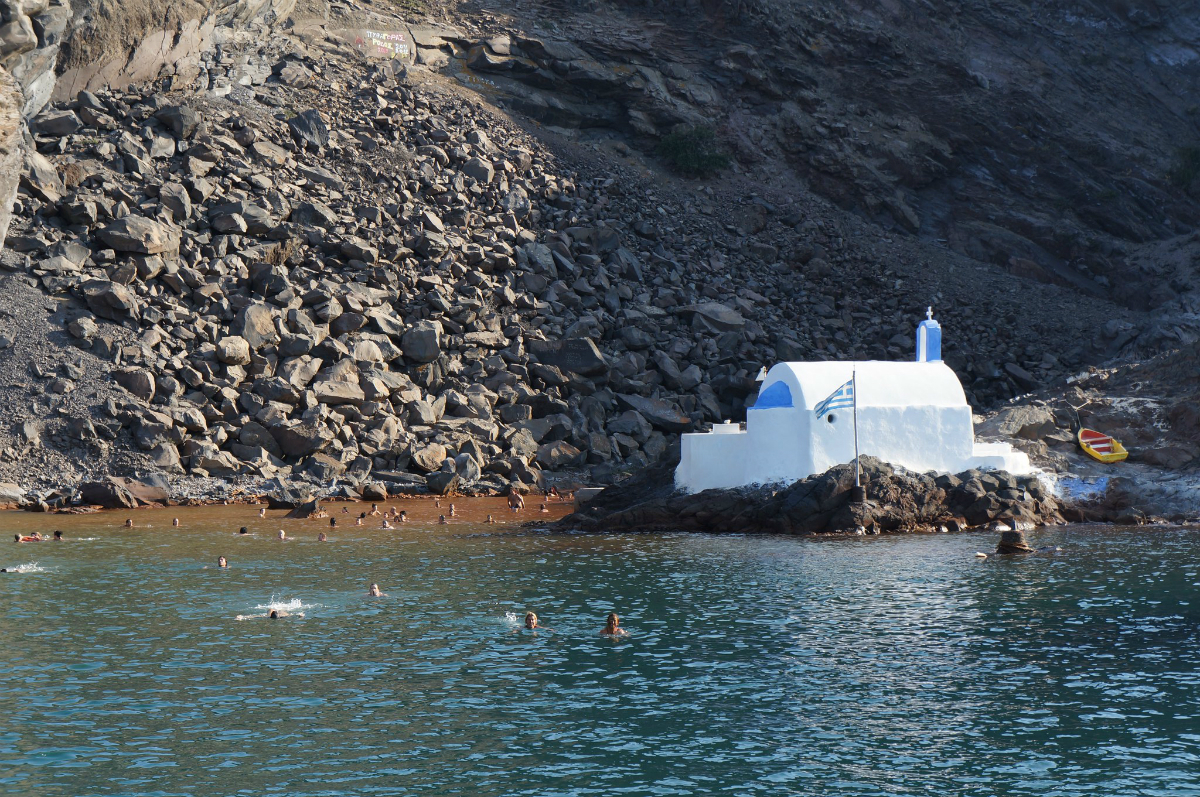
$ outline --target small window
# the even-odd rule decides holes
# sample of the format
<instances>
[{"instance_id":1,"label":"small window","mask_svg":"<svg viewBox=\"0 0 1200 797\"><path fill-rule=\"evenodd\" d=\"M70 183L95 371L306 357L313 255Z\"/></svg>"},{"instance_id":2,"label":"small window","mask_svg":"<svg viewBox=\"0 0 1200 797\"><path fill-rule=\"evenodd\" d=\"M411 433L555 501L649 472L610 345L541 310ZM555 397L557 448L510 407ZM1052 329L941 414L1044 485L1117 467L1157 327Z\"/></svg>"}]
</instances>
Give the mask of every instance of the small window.
<instances>
[{"instance_id":1,"label":"small window","mask_svg":"<svg viewBox=\"0 0 1200 797\"><path fill-rule=\"evenodd\" d=\"M837 415L833 413L829 413L826 417L827 423L833 424L836 420Z\"/></svg>"}]
</instances>

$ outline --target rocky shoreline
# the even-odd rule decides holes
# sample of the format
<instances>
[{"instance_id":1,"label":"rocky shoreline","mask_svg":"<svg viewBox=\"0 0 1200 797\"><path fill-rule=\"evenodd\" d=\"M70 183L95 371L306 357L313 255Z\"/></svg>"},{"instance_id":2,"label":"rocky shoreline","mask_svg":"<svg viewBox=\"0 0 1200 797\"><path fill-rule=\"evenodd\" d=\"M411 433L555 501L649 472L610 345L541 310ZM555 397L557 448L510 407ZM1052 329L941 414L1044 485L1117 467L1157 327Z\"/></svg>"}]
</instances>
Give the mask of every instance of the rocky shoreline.
<instances>
[{"instance_id":1,"label":"rocky shoreline","mask_svg":"<svg viewBox=\"0 0 1200 797\"><path fill-rule=\"evenodd\" d=\"M958 531L976 529L1025 531L1040 526L1082 522L1112 522L1133 525L1164 520L1131 508L1127 500L1073 501L1056 497L1050 487L1037 477L971 470L955 475L916 474L897 469L872 457L861 458L861 481L866 498L856 496L854 466L846 464L789 485L710 490L693 495L684 495L674 489L673 466L660 465L599 493L596 497L559 522L558 527L591 531L700 531L717 533L818 534L874 534Z\"/></svg>"}]
</instances>

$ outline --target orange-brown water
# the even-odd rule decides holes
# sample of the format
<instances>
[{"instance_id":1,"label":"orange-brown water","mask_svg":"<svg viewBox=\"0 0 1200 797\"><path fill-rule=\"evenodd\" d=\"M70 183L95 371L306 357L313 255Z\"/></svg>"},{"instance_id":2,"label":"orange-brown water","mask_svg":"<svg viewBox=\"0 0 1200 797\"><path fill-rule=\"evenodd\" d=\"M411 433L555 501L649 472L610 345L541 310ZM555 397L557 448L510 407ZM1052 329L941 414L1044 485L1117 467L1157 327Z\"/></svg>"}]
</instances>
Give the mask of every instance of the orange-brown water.
<instances>
[{"instance_id":1,"label":"orange-brown water","mask_svg":"<svg viewBox=\"0 0 1200 797\"><path fill-rule=\"evenodd\" d=\"M258 513L265 505L244 504L140 508L136 510L113 510L81 515L33 513L17 511L0 512L0 530L7 534L10 543L14 534L29 535L36 531L48 537L58 528L69 537L107 529L122 528L129 518L135 527L179 531L201 525L207 528L226 523L232 532L245 525L251 533L274 534L281 529L290 537L315 536L319 533L354 527L360 514L371 511L371 502L334 501L321 504L329 517L302 519L287 519L288 510L267 510L263 518ZM527 495L525 509L518 512L509 511L506 499L496 497L444 499L425 497L395 498L378 504L379 512L405 511L411 526L436 526L450 532L460 532L484 523L490 514L494 520L491 531L514 530L529 521L550 521L559 519L572 511L572 503L555 501L546 502ZM384 532L381 515L362 518L362 528ZM438 524L441 515L446 515L445 527ZM178 529L172 526L173 518L181 520ZM330 518L338 521L336 526L330 526ZM547 511L539 511L543 503ZM393 526L401 525L390 519Z\"/></svg>"}]
</instances>

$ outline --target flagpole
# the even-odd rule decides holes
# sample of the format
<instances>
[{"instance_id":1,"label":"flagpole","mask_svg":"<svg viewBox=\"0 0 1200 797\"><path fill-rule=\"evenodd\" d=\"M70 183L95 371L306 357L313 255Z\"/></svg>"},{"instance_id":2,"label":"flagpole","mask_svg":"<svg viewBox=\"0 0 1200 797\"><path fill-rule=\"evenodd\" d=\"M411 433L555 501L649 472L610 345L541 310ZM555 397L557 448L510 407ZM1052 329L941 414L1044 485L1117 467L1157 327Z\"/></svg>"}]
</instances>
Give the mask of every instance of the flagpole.
<instances>
[{"instance_id":1,"label":"flagpole","mask_svg":"<svg viewBox=\"0 0 1200 797\"><path fill-rule=\"evenodd\" d=\"M861 488L861 476L859 458L859 446L857 424L857 396L856 369L852 369L852 390L853 424L855 455L855 488Z\"/></svg>"}]
</instances>

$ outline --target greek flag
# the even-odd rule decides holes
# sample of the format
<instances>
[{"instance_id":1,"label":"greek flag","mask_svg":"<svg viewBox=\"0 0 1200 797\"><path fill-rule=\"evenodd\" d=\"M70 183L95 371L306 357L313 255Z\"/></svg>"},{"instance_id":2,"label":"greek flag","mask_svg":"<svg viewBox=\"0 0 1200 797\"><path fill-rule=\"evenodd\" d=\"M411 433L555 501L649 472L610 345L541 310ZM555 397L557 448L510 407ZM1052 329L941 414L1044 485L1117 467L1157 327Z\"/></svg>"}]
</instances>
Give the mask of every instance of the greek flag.
<instances>
[{"instance_id":1,"label":"greek flag","mask_svg":"<svg viewBox=\"0 0 1200 797\"><path fill-rule=\"evenodd\" d=\"M821 418L830 411L836 409L854 407L854 379L852 378L833 392L825 399L816 405L814 409L817 419Z\"/></svg>"}]
</instances>

